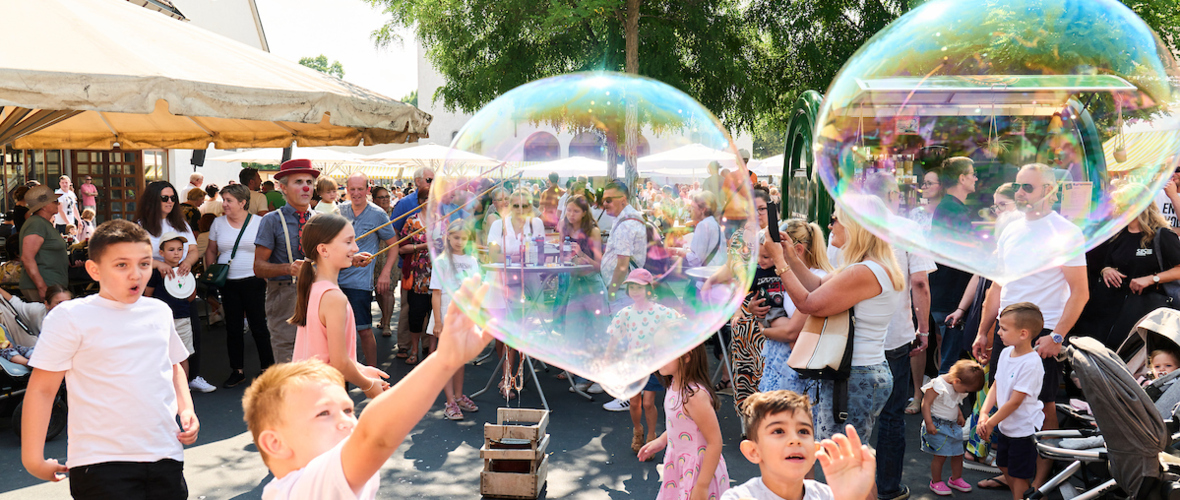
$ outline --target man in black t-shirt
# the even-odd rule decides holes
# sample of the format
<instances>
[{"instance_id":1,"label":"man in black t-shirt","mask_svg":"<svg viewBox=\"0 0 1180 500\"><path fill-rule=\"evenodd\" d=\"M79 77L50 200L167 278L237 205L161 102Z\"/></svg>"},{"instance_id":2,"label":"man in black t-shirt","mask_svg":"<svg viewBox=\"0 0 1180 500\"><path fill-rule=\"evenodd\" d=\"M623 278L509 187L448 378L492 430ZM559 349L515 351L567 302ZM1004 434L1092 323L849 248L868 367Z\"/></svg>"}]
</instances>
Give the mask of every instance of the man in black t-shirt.
<instances>
[{"instance_id":1,"label":"man in black t-shirt","mask_svg":"<svg viewBox=\"0 0 1180 500\"><path fill-rule=\"evenodd\" d=\"M967 196L975 192L977 179L972 159L964 157L953 157L943 161L939 174L940 182L945 188L945 194L934 211L931 228L932 238L956 238L972 233L972 223L971 211L965 203ZM931 292L931 313L941 338L941 352L940 373L945 374L958 359L963 348L961 327L948 328L945 322L947 316L956 311L971 278L971 274L937 262L938 270L929 277Z\"/></svg>"}]
</instances>

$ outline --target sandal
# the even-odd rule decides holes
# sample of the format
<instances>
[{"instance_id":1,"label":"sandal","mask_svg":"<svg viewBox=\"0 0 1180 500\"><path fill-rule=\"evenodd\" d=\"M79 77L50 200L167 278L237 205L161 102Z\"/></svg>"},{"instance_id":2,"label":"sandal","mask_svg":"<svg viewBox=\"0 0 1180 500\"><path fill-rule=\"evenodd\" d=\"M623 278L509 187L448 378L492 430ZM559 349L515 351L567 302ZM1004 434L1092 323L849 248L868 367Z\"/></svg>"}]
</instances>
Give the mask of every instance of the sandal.
<instances>
[{"instance_id":1,"label":"sandal","mask_svg":"<svg viewBox=\"0 0 1180 500\"><path fill-rule=\"evenodd\" d=\"M904 410L905 414L910 415L918 414L921 410L921 402L915 399L908 404Z\"/></svg>"},{"instance_id":2,"label":"sandal","mask_svg":"<svg viewBox=\"0 0 1180 500\"><path fill-rule=\"evenodd\" d=\"M461 397L456 399L456 403L459 408L464 411L473 412L477 412L479 408L468 396L462 395Z\"/></svg>"},{"instance_id":3,"label":"sandal","mask_svg":"<svg viewBox=\"0 0 1180 500\"><path fill-rule=\"evenodd\" d=\"M1009 486L1003 482L1003 476L994 477L982 480L977 483L977 487L981 489L1000 490L1005 490L1009 489Z\"/></svg>"},{"instance_id":4,"label":"sandal","mask_svg":"<svg viewBox=\"0 0 1180 500\"><path fill-rule=\"evenodd\" d=\"M399 351L396 355L397 358L405 359L409 357L409 355L407 351Z\"/></svg>"},{"instance_id":5,"label":"sandal","mask_svg":"<svg viewBox=\"0 0 1180 500\"><path fill-rule=\"evenodd\" d=\"M639 429L634 429L633 439L631 444L631 448L634 453L638 453L646 443L644 439L643 431Z\"/></svg>"},{"instance_id":6,"label":"sandal","mask_svg":"<svg viewBox=\"0 0 1180 500\"><path fill-rule=\"evenodd\" d=\"M410 365L416 365L418 362L418 357L414 355L409 355L405 360L405 364Z\"/></svg>"},{"instance_id":7,"label":"sandal","mask_svg":"<svg viewBox=\"0 0 1180 500\"><path fill-rule=\"evenodd\" d=\"M732 382L729 380L723 380L715 384L714 389L716 393L727 394L732 394Z\"/></svg>"}]
</instances>

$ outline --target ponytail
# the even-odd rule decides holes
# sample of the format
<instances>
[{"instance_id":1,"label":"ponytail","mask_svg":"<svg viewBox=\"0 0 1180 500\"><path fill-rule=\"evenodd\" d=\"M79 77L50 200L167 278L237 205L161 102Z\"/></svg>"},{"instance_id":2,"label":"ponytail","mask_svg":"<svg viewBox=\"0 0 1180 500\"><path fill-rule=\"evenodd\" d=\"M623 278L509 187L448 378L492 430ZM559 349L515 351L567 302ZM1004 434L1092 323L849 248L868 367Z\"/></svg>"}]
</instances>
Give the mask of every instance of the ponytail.
<instances>
[{"instance_id":1,"label":"ponytail","mask_svg":"<svg viewBox=\"0 0 1180 500\"><path fill-rule=\"evenodd\" d=\"M307 318L306 318L311 289L315 279L315 270L313 260L308 257L301 266L297 279L297 294L295 308L293 316L286 321L291 324L299 326L306 326Z\"/></svg>"},{"instance_id":2,"label":"ponytail","mask_svg":"<svg viewBox=\"0 0 1180 500\"><path fill-rule=\"evenodd\" d=\"M826 245L823 233L819 225L813 222L808 222L802 219L789 219L785 225L785 231L791 239L793 244L804 244L807 254L800 257L812 268L821 269L829 273L834 270L828 258Z\"/></svg>"},{"instance_id":3,"label":"ponytail","mask_svg":"<svg viewBox=\"0 0 1180 500\"><path fill-rule=\"evenodd\" d=\"M816 222L811 222L806 226L811 236L810 251L813 257L815 268L821 269L829 273L833 272L834 268L828 259L827 250L822 230Z\"/></svg>"}]
</instances>

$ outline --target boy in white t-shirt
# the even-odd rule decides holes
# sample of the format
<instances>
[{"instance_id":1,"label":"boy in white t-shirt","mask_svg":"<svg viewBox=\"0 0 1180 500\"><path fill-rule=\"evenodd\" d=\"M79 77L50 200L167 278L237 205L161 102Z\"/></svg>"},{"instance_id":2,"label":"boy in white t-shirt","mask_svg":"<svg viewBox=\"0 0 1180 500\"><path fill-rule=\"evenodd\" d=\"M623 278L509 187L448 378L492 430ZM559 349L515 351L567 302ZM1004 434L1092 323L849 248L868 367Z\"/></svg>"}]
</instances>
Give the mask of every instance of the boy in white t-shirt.
<instances>
[{"instance_id":1,"label":"boy in white t-shirt","mask_svg":"<svg viewBox=\"0 0 1180 500\"><path fill-rule=\"evenodd\" d=\"M90 241L86 271L101 285L99 294L61 303L45 318L38 344L29 365L34 368L26 395L22 426L22 463L31 474L43 480L60 481L68 470L72 498L187 499L187 488L183 475L183 445L195 443L199 428L185 375L179 363L189 355L174 327L171 310L161 301L140 298L152 271L152 252L147 231L126 220L112 220L98 227ZM44 445L51 404L64 377L68 391L69 430L67 466L44 458Z\"/></svg>"},{"instance_id":2,"label":"boy in white t-shirt","mask_svg":"<svg viewBox=\"0 0 1180 500\"><path fill-rule=\"evenodd\" d=\"M445 383L449 382L454 371L480 353L492 338L487 331L479 331L468 317L452 304L447 312L436 352L426 358L397 384L372 400L366 407L363 418L356 417L352 400L344 389L344 381L339 372L317 360L273 365L253 381L243 398L244 417L264 462L276 478L264 487L263 500L292 499L336 499L347 498L374 499L379 485L377 473L433 403ZM477 277L465 281L454 300L467 301L478 309L487 290Z\"/></svg>"},{"instance_id":3,"label":"boy in white t-shirt","mask_svg":"<svg viewBox=\"0 0 1180 500\"><path fill-rule=\"evenodd\" d=\"M1015 500L1019 500L1036 474L1037 453L1032 434L1041 428L1044 420L1043 404L1037 397L1042 388L1044 369L1040 358L1032 346L1032 338L1043 329L1044 320L1040 309L1032 303L1020 302L1008 306L1001 312L999 320L999 334L1006 347L999 356L995 380L981 409L977 431L984 440L990 439L992 429L998 428L997 451L997 464L1003 473ZM998 403L999 410L988 416Z\"/></svg>"},{"instance_id":4,"label":"boy in white t-shirt","mask_svg":"<svg viewBox=\"0 0 1180 500\"><path fill-rule=\"evenodd\" d=\"M741 452L749 461L758 465L761 475L728 490L722 495L721 500L782 500L786 499L811 500L864 500L875 485L876 458L867 446L862 445L852 425L846 427L848 435L837 434L821 443L815 442L811 405L807 396L784 390L754 393L746 400L742 415L749 437L740 443ZM805 478L813 469L817 456L829 485Z\"/></svg>"}]
</instances>

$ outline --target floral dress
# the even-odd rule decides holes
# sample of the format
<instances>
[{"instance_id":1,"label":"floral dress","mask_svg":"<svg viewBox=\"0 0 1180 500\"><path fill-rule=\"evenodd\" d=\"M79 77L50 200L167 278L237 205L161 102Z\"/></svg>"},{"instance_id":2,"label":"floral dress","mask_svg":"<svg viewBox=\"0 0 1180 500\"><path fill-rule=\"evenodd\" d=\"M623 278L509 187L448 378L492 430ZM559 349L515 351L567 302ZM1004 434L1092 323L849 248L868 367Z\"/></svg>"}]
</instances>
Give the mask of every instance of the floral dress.
<instances>
[{"instance_id":1,"label":"floral dress","mask_svg":"<svg viewBox=\"0 0 1180 500\"><path fill-rule=\"evenodd\" d=\"M403 287L413 293L422 294L430 294L431 265L430 261L429 250L425 249L408 254L402 255L402 267ZM425 227L421 217L421 210L414 215L408 218L399 235L400 239L411 234L415 234L402 243L404 245L427 244L427 236L425 231L415 232Z\"/></svg>"},{"instance_id":2,"label":"floral dress","mask_svg":"<svg viewBox=\"0 0 1180 500\"><path fill-rule=\"evenodd\" d=\"M657 496L657 500L684 500L689 498L698 477L706 448L706 442L702 433L693 420L685 413L679 390L670 389L665 393L664 406L666 418L666 433L668 441L664 456L662 484ZM721 457L709 486L708 497L711 500L719 499L724 492L729 489L729 478L724 457ZM707 388L697 385L694 390L707 392Z\"/></svg>"}]
</instances>

